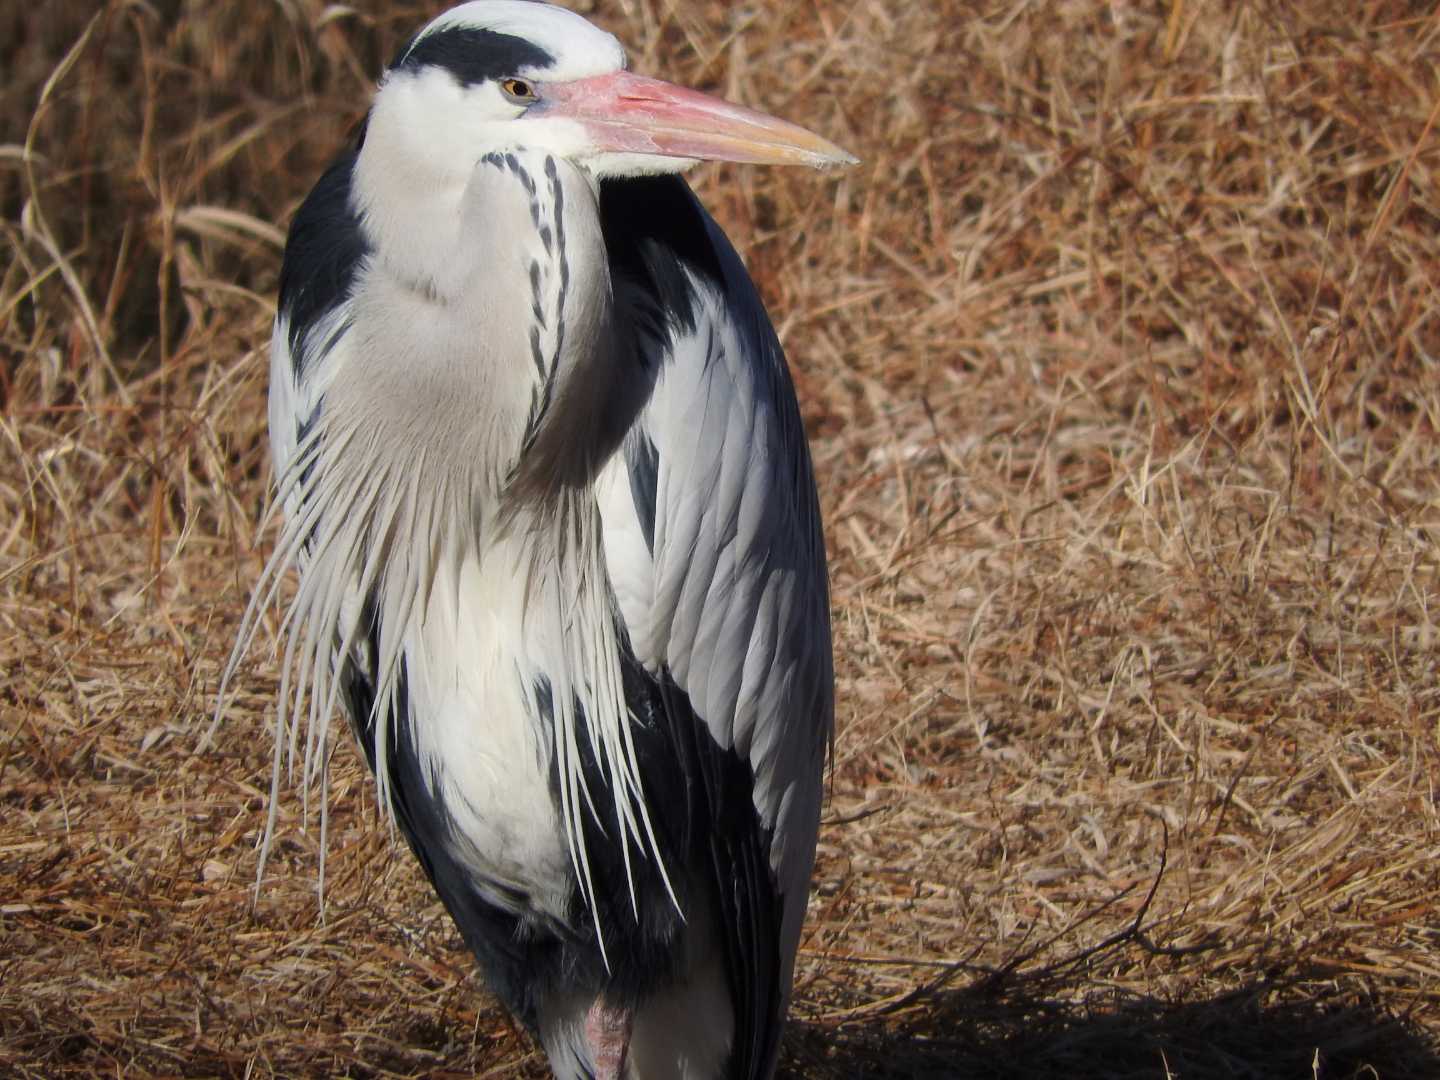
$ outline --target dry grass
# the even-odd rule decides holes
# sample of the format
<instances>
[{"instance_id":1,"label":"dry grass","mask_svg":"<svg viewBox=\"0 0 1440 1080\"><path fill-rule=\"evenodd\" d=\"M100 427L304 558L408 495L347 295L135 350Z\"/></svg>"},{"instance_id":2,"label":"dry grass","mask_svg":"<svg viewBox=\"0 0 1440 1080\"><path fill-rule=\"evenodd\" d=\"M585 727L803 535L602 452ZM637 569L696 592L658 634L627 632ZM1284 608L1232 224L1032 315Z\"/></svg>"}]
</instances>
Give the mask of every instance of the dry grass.
<instances>
[{"instance_id":1,"label":"dry grass","mask_svg":"<svg viewBox=\"0 0 1440 1080\"><path fill-rule=\"evenodd\" d=\"M865 165L839 178L721 167L699 174L704 196L747 255L792 353L813 438L832 553L840 699L837 754L786 1062L795 1077L1423 1077L1440 1075L1440 655L1436 648L1440 525L1440 16L1426 3L946 0L753 6L671 0L612 0L594 14L632 45L637 68L712 88L809 123L863 156ZM0 17L0 219L7 250L0 286L0 1071L16 1076L544 1076L541 1061L478 988L459 941L413 864L377 824L370 785L347 746L337 757L327 919L317 920L314 834L287 798L272 883L250 910L256 839L264 821L275 661L258 649L215 751L194 753L238 615L269 540L251 536L265 496L264 355L279 257L278 230L360 111L370 77L432 5L376 2L360 15L313 0L233 4L68 1L10 5Z\"/></svg>"}]
</instances>

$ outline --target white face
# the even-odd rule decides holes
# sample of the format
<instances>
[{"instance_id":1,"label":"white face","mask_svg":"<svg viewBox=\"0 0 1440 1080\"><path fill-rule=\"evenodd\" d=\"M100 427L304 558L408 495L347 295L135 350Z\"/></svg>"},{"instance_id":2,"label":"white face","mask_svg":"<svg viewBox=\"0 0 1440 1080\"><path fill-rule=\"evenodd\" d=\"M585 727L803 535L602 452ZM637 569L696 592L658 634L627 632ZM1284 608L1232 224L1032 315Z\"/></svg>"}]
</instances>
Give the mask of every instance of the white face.
<instances>
[{"instance_id":1,"label":"white face","mask_svg":"<svg viewBox=\"0 0 1440 1080\"><path fill-rule=\"evenodd\" d=\"M854 161L849 155L804 129L681 87L625 72L625 51L614 37L566 9L529 0L472 0L439 16L420 32L385 75L376 96L370 121L397 136L411 167L428 175L461 179L486 153L519 149L541 150L566 158L595 177L678 170L703 159L822 165Z\"/></svg>"},{"instance_id":2,"label":"white face","mask_svg":"<svg viewBox=\"0 0 1440 1080\"><path fill-rule=\"evenodd\" d=\"M406 131L409 151L437 166L442 173L466 174L485 153L527 147L541 149L581 162L599 155L580 122L572 118L546 115L538 93L541 84L560 83L623 72L627 58L618 40L565 8L523 0L472 0L440 15L422 30L383 78L375 100L374 111Z\"/></svg>"}]
</instances>

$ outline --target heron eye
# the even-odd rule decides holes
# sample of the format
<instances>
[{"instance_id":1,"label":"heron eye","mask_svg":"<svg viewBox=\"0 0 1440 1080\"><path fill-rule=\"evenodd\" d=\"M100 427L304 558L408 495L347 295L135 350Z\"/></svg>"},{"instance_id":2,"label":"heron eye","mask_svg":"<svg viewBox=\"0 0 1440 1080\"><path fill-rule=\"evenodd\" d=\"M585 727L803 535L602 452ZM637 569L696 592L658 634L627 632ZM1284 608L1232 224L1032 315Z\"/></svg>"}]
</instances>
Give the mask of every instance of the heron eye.
<instances>
[{"instance_id":1,"label":"heron eye","mask_svg":"<svg viewBox=\"0 0 1440 1080\"><path fill-rule=\"evenodd\" d=\"M536 94L531 83L520 79L509 78L502 81L501 88L507 97L516 102L533 102L536 98Z\"/></svg>"}]
</instances>

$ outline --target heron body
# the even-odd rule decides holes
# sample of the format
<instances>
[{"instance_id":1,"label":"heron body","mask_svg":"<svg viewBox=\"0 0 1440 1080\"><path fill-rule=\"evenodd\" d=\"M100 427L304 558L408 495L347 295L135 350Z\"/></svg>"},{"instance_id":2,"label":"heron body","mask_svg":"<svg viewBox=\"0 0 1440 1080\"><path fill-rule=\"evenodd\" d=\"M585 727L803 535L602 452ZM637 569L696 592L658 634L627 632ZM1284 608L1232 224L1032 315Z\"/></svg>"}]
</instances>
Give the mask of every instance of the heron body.
<instances>
[{"instance_id":1,"label":"heron body","mask_svg":"<svg viewBox=\"0 0 1440 1080\"><path fill-rule=\"evenodd\" d=\"M540 1040L558 1077L765 1077L773 1073L808 889L832 716L832 664L824 552L812 473L786 359L737 254L677 173L698 158L838 164L849 156L803 129L626 71L617 41L567 10L522 0L476 0L445 13L420 32L385 73L355 145L327 171L296 214L287 243L272 350L270 432L285 529L256 601L273 595L280 569L295 564L301 579L288 615L280 730L308 692L312 754L333 702L347 715L391 812L500 999Z\"/></svg>"}]
</instances>

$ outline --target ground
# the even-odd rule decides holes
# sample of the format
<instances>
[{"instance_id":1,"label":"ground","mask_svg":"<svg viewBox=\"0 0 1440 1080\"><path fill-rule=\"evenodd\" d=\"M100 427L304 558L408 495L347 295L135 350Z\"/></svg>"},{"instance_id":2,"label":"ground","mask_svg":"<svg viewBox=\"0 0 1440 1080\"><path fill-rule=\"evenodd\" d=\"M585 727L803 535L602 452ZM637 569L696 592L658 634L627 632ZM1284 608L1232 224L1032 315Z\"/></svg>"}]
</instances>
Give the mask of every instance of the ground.
<instances>
[{"instance_id":1,"label":"ground","mask_svg":"<svg viewBox=\"0 0 1440 1080\"><path fill-rule=\"evenodd\" d=\"M694 182L751 267L791 356L815 456L831 559L839 729L783 1067L789 1077L1428 1077L1440 1075L1440 653L1440 131L1440 19L1432 3L944 0L727 4L697 0L606 0L584 10L628 43L634 66L804 122L863 158L840 174L707 166ZM259 527L267 494L265 357L284 226L361 113L376 71L435 5L58 0L0 12L0 229L0 896L0 1070L12 1076L545 1076L542 1058L494 1005L416 866L376 814L372 784L348 744L334 758L323 915L317 900L319 792L282 791L267 885L255 896L256 842L267 824L277 666L271 617L207 746L219 674L275 531Z\"/></svg>"}]
</instances>

